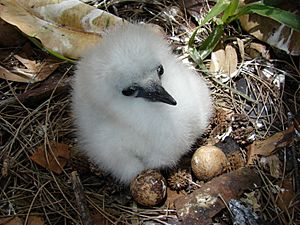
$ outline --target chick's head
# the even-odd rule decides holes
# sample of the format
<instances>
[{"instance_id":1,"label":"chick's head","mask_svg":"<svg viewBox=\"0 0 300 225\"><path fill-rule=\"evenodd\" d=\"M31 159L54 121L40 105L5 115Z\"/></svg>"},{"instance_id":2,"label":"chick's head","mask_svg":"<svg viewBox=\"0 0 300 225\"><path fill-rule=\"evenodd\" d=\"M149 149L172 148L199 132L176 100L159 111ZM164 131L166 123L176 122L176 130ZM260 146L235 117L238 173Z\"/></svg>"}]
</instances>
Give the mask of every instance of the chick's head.
<instances>
[{"instance_id":1,"label":"chick's head","mask_svg":"<svg viewBox=\"0 0 300 225\"><path fill-rule=\"evenodd\" d=\"M168 59L170 55L167 43L157 34L153 32L150 28L145 25L132 25L128 24L116 28L108 33L103 39L100 44L93 49L91 54L81 60L80 64L89 64L93 63L93 65L88 66L90 75L95 77L94 82L91 84L99 94L104 94L107 98L111 98L132 102L141 101L166 103L172 105L176 105L176 100L163 88L164 77L168 76L167 69L169 65Z\"/></svg>"}]
</instances>

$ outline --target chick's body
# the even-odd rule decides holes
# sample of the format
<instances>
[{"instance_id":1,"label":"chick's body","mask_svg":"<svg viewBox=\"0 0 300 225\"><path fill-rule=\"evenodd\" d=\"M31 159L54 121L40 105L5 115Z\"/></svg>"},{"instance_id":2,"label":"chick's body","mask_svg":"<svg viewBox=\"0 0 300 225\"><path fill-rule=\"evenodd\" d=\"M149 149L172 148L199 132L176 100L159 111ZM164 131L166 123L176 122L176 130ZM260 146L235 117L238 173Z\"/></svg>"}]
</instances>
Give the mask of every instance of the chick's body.
<instances>
[{"instance_id":1,"label":"chick's body","mask_svg":"<svg viewBox=\"0 0 300 225\"><path fill-rule=\"evenodd\" d=\"M158 168L174 166L181 156L188 151L193 143L203 132L207 125L212 112L211 100L207 86L198 74L188 69L170 53L167 43L159 35L154 33L145 25L135 25L129 24L115 29L106 35L101 43L79 61L73 87L73 97L72 101L76 124L78 128L78 137L83 149L94 161L121 181L127 183L144 169L153 168ZM157 92L164 94L168 100L156 96L157 91L153 86L163 88Z\"/></svg>"}]
</instances>

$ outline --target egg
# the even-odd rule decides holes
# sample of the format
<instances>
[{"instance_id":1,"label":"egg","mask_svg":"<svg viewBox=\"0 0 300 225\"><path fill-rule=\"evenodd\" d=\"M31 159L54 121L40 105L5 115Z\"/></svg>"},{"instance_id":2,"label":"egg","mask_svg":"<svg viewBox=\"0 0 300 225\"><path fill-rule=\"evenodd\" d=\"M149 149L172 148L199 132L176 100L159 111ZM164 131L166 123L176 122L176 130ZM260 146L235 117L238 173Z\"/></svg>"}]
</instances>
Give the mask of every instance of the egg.
<instances>
[{"instance_id":1,"label":"egg","mask_svg":"<svg viewBox=\"0 0 300 225\"><path fill-rule=\"evenodd\" d=\"M146 206L153 206L157 205L161 203L165 200L167 187L165 178L157 171L153 170L146 170L141 173L134 179L133 180L130 185L130 189L133 199L139 204Z\"/></svg>"},{"instance_id":2,"label":"egg","mask_svg":"<svg viewBox=\"0 0 300 225\"><path fill-rule=\"evenodd\" d=\"M222 173L226 167L227 163L227 158L223 151L219 148L215 146L211 145L206 145L208 146L203 146L197 149L194 154L192 158L191 163L192 170L195 176L200 180L208 181L209 180L218 175Z\"/></svg>"}]
</instances>

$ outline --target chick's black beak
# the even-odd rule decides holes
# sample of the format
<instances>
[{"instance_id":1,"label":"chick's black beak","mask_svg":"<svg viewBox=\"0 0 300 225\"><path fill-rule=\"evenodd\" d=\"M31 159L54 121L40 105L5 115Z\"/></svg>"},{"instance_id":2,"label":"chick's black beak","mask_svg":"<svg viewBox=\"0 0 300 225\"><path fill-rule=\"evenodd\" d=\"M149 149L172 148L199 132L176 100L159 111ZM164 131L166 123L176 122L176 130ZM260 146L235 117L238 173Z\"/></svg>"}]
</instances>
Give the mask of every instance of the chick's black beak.
<instances>
[{"instance_id":1,"label":"chick's black beak","mask_svg":"<svg viewBox=\"0 0 300 225\"><path fill-rule=\"evenodd\" d=\"M175 99L159 84L155 83L152 83L146 87L140 87L137 89L137 93L135 97L141 97L146 99L150 101L157 102L161 102L172 105L176 105L177 103Z\"/></svg>"}]
</instances>

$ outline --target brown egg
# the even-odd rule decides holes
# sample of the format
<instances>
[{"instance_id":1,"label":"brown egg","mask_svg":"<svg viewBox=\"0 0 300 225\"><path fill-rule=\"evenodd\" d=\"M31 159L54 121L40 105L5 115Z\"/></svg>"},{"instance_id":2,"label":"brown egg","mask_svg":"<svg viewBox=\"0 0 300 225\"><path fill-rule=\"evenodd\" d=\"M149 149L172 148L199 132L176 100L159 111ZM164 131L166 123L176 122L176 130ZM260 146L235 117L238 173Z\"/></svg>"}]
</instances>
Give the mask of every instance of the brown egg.
<instances>
[{"instance_id":1,"label":"brown egg","mask_svg":"<svg viewBox=\"0 0 300 225\"><path fill-rule=\"evenodd\" d=\"M221 149L215 146L209 145L198 148L194 154L191 161L191 166L193 171L195 175L199 180L203 180L205 181L209 180L218 175L222 173L227 164L227 158L226 156Z\"/></svg>"},{"instance_id":2,"label":"brown egg","mask_svg":"<svg viewBox=\"0 0 300 225\"><path fill-rule=\"evenodd\" d=\"M162 175L158 172L154 170L146 170L139 174L131 183L130 187L131 193L135 201L140 204L146 206L154 206L160 204L165 199L166 195L166 181Z\"/></svg>"}]
</instances>

